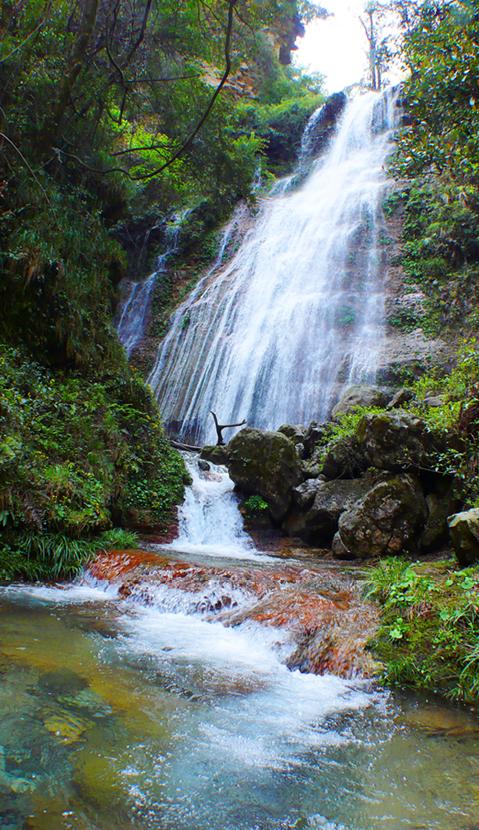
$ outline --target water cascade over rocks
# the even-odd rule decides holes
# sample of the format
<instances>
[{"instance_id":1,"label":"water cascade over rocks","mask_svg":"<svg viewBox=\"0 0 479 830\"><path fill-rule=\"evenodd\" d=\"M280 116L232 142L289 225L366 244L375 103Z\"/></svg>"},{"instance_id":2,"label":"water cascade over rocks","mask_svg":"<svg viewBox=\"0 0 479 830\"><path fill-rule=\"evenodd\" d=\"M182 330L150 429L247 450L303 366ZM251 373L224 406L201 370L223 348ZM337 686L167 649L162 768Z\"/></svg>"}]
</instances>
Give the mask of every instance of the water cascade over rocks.
<instances>
[{"instance_id":1,"label":"water cascade over rocks","mask_svg":"<svg viewBox=\"0 0 479 830\"><path fill-rule=\"evenodd\" d=\"M192 480L191 486L187 488L184 501L179 513L179 536L170 546L175 550L188 553L247 559L259 558L252 541L244 529L242 518L237 505L237 499L233 492L234 485L225 467L206 463L207 469L200 469L195 455L191 453L184 453L185 462ZM262 555L262 559L269 558Z\"/></svg>"},{"instance_id":2,"label":"water cascade over rocks","mask_svg":"<svg viewBox=\"0 0 479 830\"><path fill-rule=\"evenodd\" d=\"M129 358L140 342L145 332L149 309L155 285L160 275L166 272L169 260L178 250L180 239L181 230L188 211L183 211L173 217L172 221L166 227L166 244L165 251L158 256L154 272L146 279L140 282L131 282L126 298L122 307L117 326L118 336Z\"/></svg>"},{"instance_id":3,"label":"water cascade over rocks","mask_svg":"<svg viewBox=\"0 0 479 830\"><path fill-rule=\"evenodd\" d=\"M383 286L382 203L387 185L385 162L392 145L396 106L393 92L361 94L347 104L326 152L314 162L306 179L299 187L276 188L274 194L264 200L259 217L230 261L207 275L173 317L171 331L161 348L149 380L156 392L166 425L184 440L203 442L213 439L209 410L218 411L225 423L245 418L251 426L273 428L284 422L302 423L327 417L342 385L374 381L382 340L384 309Z\"/></svg>"}]
</instances>

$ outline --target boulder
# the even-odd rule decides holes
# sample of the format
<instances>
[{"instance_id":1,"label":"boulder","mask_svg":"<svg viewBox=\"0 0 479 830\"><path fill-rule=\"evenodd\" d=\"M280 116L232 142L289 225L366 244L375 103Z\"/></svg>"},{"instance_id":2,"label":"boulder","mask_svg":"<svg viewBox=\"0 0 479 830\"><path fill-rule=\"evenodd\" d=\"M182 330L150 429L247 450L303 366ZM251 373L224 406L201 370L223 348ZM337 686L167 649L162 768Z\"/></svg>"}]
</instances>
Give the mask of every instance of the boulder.
<instances>
[{"instance_id":1,"label":"boulder","mask_svg":"<svg viewBox=\"0 0 479 830\"><path fill-rule=\"evenodd\" d=\"M398 389L388 403L386 408L389 410L403 407L407 403L413 399L414 395L411 390L410 390L405 387Z\"/></svg>"},{"instance_id":2,"label":"boulder","mask_svg":"<svg viewBox=\"0 0 479 830\"><path fill-rule=\"evenodd\" d=\"M427 467L431 453L434 449L432 435L427 432L424 421L410 413L400 410L395 411L365 415L360 422L356 433L356 437L360 450L363 454L368 465L374 467L391 471L404 471Z\"/></svg>"},{"instance_id":3,"label":"boulder","mask_svg":"<svg viewBox=\"0 0 479 830\"><path fill-rule=\"evenodd\" d=\"M306 428L301 425L296 425L284 424L276 430L281 433L291 440L295 444L299 443L303 443L306 433Z\"/></svg>"},{"instance_id":4,"label":"boulder","mask_svg":"<svg viewBox=\"0 0 479 830\"><path fill-rule=\"evenodd\" d=\"M227 465L228 461L228 450L227 446L221 445L204 445L199 458L217 465Z\"/></svg>"},{"instance_id":5,"label":"boulder","mask_svg":"<svg viewBox=\"0 0 479 830\"><path fill-rule=\"evenodd\" d=\"M308 543L315 545L329 545L338 527L339 519L343 512L351 508L357 500L362 498L371 487L371 481L367 479L356 479L354 480L340 480L325 482L319 480L306 482L293 490L293 497L298 509L291 511L283 525L285 531L291 536L298 536Z\"/></svg>"},{"instance_id":6,"label":"boulder","mask_svg":"<svg viewBox=\"0 0 479 830\"><path fill-rule=\"evenodd\" d=\"M201 457L198 461L198 467L200 470L205 472L211 470L210 463L202 458Z\"/></svg>"},{"instance_id":7,"label":"boulder","mask_svg":"<svg viewBox=\"0 0 479 830\"><path fill-rule=\"evenodd\" d=\"M292 443L283 433L249 428L244 428L228 443L228 463L229 473L237 488L246 495L261 495L268 503L272 518L276 521L281 521L286 514L291 503L292 489L300 483L303 477L301 470L301 462Z\"/></svg>"},{"instance_id":8,"label":"boulder","mask_svg":"<svg viewBox=\"0 0 479 830\"><path fill-rule=\"evenodd\" d=\"M427 395L424 400L424 404L429 407L433 408L437 408L445 405L447 401L446 397L443 395Z\"/></svg>"},{"instance_id":9,"label":"boulder","mask_svg":"<svg viewBox=\"0 0 479 830\"><path fill-rule=\"evenodd\" d=\"M392 555L415 550L427 516L426 503L418 480L407 473L385 479L375 484L363 498L355 502L349 510L343 512L339 520L338 532L333 541L333 555L339 558L356 558L363 559L371 557Z\"/></svg>"},{"instance_id":10,"label":"boulder","mask_svg":"<svg viewBox=\"0 0 479 830\"><path fill-rule=\"evenodd\" d=\"M353 385L346 389L332 411L332 419L337 419L340 415L349 413L359 406L368 407L379 407L384 406L387 402L387 395L380 389L376 387L367 385Z\"/></svg>"},{"instance_id":11,"label":"boulder","mask_svg":"<svg viewBox=\"0 0 479 830\"><path fill-rule=\"evenodd\" d=\"M345 437L335 442L328 448L320 466L320 470L325 477L329 479L346 478L353 478L357 477L368 468L369 464L360 445L354 437Z\"/></svg>"},{"instance_id":12,"label":"boulder","mask_svg":"<svg viewBox=\"0 0 479 830\"><path fill-rule=\"evenodd\" d=\"M313 503L318 487L321 482L316 479L308 479L293 489L293 493L292 493L294 504L301 510L307 510Z\"/></svg>"},{"instance_id":13,"label":"boulder","mask_svg":"<svg viewBox=\"0 0 479 830\"><path fill-rule=\"evenodd\" d=\"M467 566L479 560L479 508L475 508L457 513L449 517L448 522L451 539L458 561L461 566Z\"/></svg>"},{"instance_id":14,"label":"boulder","mask_svg":"<svg viewBox=\"0 0 479 830\"><path fill-rule=\"evenodd\" d=\"M426 496L426 504L428 513L423 533L421 537L420 545L423 550L428 551L436 548L448 542L448 518L454 512L458 505L456 500L452 497L450 493L442 495L435 493L431 493Z\"/></svg>"},{"instance_id":15,"label":"boulder","mask_svg":"<svg viewBox=\"0 0 479 830\"><path fill-rule=\"evenodd\" d=\"M317 446L323 439L326 427L325 424L319 424L315 421L312 421L307 428L303 441L308 456L311 456Z\"/></svg>"}]
</instances>

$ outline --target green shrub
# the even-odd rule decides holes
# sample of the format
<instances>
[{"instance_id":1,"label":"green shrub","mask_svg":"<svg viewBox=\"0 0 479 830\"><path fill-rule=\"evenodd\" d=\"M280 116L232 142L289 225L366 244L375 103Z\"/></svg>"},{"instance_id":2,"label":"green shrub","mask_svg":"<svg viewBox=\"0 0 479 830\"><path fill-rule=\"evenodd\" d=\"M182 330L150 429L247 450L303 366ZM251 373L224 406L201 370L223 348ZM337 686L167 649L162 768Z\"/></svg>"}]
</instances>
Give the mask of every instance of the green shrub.
<instances>
[{"instance_id":1,"label":"green shrub","mask_svg":"<svg viewBox=\"0 0 479 830\"><path fill-rule=\"evenodd\" d=\"M243 508L247 516L252 517L258 516L263 514L267 512L269 508L268 504L260 495L254 495L247 498L243 503Z\"/></svg>"},{"instance_id":2,"label":"green shrub","mask_svg":"<svg viewBox=\"0 0 479 830\"><path fill-rule=\"evenodd\" d=\"M182 458L170 445L162 430L155 401L138 374L127 369L120 377L89 380L74 373L55 373L31 361L19 349L0 347L0 526L4 543L14 550L31 551L46 573L50 562L53 576L75 570L92 540L116 523L131 527L150 527L160 531L167 528L182 497L186 473Z\"/></svg>"}]
</instances>

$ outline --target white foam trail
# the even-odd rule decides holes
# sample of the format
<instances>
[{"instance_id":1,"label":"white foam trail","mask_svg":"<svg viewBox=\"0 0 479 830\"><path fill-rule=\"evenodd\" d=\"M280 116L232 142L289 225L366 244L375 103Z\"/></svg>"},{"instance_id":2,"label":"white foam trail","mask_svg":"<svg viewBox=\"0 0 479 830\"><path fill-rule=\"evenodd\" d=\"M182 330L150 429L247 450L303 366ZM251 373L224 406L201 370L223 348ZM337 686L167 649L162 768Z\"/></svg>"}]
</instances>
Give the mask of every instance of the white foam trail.
<instances>
[{"instance_id":1,"label":"white foam trail","mask_svg":"<svg viewBox=\"0 0 479 830\"><path fill-rule=\"evenodd\" d=\"M244 530L242 517L239 511L233 483L226 468L218 465L210 464L210 471L199 470L197 456L191 453L184 453L185 462L193 482L186 490L184 502L179 511L179 536L169 547L174 550L191 554L240 559L265 561L272 558L258 552L251 538Z\"/></svg>"},{"instance_id":2,"label":"white foam trail","mask_svg":"<svg viewBox=\"0 0 479 830\"><path fill-rule=\"evenodd\" d=\"M288 670L283 661L292 647L287 631L252 623L246 623L237 628L227 628L216 622L210 622L180 613L162 613L156 608L135 608L131 615L123 617L121 623L125 634L124 648L155 660L168 672L173 664L178 672L196 675L201 670L205 688L210 682L216 690L223 685L224 693L199 729L195 752L218 752L226 765L280 769L297 762L310 749L337 743L342 740L336 732L322 727L328 717L339 712L351 712L379 703L380 698L371 694L364 683L353 683L331 675L316 676Z\"/></svg>"},{"instance_id":3,"label":"white foam trail","mask_svg":"<svg viewBox=\"0 0 479 830\"><path fill-rule=\"evenodd\" d=\"M90 584L83 582L65 585L51 586L40 584L36 585L22 584L13 584L0 588L0 593L12 598L19 598L28 597L32 599L50 603L67 604L78 604L82 603L111 601L116 599L118 595L117 586L108 584Z\"/></svg>"}]
</instances>

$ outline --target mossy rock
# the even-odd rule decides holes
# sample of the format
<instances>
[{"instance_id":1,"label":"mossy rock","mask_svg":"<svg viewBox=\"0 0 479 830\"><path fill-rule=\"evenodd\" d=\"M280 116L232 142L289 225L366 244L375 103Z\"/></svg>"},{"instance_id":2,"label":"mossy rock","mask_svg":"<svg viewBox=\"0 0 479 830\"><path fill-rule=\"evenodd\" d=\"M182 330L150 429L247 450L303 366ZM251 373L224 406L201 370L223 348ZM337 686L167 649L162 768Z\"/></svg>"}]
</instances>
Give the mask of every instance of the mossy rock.
<instances>
[{"instance_id":1,"label":"mossy rock","mask_svg":"<svg viewBox=\"0 0 479 830\"><path fill-rule=\"evenodd\" d=\"M452 515L448 520L449 530L452 542L458 561L463 567L479 561L479 508L475 508Z\"/></svg>"},{"instance_id":2,"label":"mossy rock","mask_svg":"<svg viewBox=\"0 0 479 830\"><path fill-rule=\"evenodd\" d=\"M383 406L387 403L388 397L380 388L368 385L353 385L346 389L332 411L332 418L335 419L340 415L352 412L358 407L379 407Z\"/></svg>"},{"instance_id":3,"label":"mossy rock","mask_svg":"<svg viewBox=\"0 0 479 830\"><path fill-rule=\"evenodd\" d=\"M282 520L290 507L292 496L292 489L302 481L301 464L293 443L282 433L249 428L244 428L228 444L228 466L230 475L239 490L246 495L260 495L268 504L272 518L278 522Z\"/></svg>"},{"instance_id":4,"label":"mossy rock","mask_svg":"<svg viewBox=\"0 0 479 830\"><path fill-rule=\"evenodd\" d=\"M305 482L293 491L295 500L299 504L297 509L290 512L283 526L287 533L292 536L298 536L309 544L320 546L325 545L329 546L337 529L340 516L366 494L371 487L371 481L366 479L356 479L352 480L339 480L326 482L318 480ZM308 506L307 501L313 492L313 501ZM304 505L302 510L299 505Z\"/></svg>"},{"instance_id":5,"label":"mossy rock","mask_svg":"<svg viewBox=\"0 0 479 830\"><path fill-rule=\"evenodd\" d=\"M379 482L361 499L340 516L338 531L333 541L333 554L340 559L357 558L362 559L379 556L396 555L417 549L417 543L427 517L426 503L418 480L411 475L403 474Z\"/></svg>"},{"instance_id":6,"label":"mossy rock","mask_svg":"<svg viewBox=\"0 0 479 830\"><path fill-rule=\"evenodd\" d=\"M200 459L210 462L217 465L227 465L228 461L228 450L226 446L218 445L205 445L200 454Z\"/></svg>"},{"instance_id":7,"label":"mossy rock","mask_svg":"<svg viewBox=\"0 0 479 830\"><path fill-rule=\"evenodd\" d=\"M408 412L400 410L389 412L367 414L360 421L355 436L359 451L363 454L368 466L391 471L411 471L430 466L429 462L434 451L440 448L435 445L438 441L427 431L425 421Z\"/></svg>"}]
</instances>

